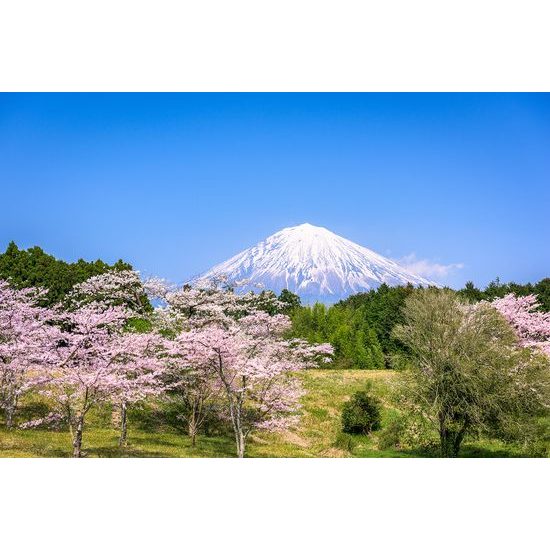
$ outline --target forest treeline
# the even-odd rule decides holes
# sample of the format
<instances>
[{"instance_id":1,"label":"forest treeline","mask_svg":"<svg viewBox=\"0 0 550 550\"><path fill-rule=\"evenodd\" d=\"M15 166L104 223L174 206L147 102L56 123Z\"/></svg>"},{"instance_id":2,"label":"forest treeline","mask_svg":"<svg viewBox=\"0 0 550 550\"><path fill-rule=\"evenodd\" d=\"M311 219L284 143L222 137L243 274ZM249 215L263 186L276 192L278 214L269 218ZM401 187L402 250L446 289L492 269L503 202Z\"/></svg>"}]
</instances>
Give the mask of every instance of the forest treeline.
<instances>
[{"instance_id":1,"label":"forest treeline","mask_svg":"<svg viewBox=\"0 0 550 550\"><path fill-rule=\"evenodd\" d=\"M131 270L132 266L121 259L111 265L99 259L95 261L86 261L82 259L72 263L66 262L46 253L42 248L35 246L26 250L20 249L12 240L7 247L6 251L0 255L0 279L9 280L16 288L41 287L47 289L48 293L44 297L45 305L50 306L62 300L75 285L83 282L93 276L99 275L113 269L120 270Z\"/></svg>"},{"instance_id":2,"label":"forest treeline","mask_svg":"<svg viewBox=\"0 0 550 550\"><path fill-rule=\"evenodd\" d=\"M304 338L311 342L329 342L334 346L335 352L332 368L361 368L372 369L391 368L394 356L406 351L403 343L396 339L392 333L394 327L404 321L403 307L406 299L417 290L412 285L393 287L384 284L368 292L356 294L331 306L318 303L310 307L300 305L293 308L291 315L293 323L292 336ZM470 282L455 293L470 303L482 301L491 301L511 293L519 296L536 295L542 311L550 311L550 278L546 278L535 284L502 283L497 279L481 289Z\"/></svg>"}]
</instances>

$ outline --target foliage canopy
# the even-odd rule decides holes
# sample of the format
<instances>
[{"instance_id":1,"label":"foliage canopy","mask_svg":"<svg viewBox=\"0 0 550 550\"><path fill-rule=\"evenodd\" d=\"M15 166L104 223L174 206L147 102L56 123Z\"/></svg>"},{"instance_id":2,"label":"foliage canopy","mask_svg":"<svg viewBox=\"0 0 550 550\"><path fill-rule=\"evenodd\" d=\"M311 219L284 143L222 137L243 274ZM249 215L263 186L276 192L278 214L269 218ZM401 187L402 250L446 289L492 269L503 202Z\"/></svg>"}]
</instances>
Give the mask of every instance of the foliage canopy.
<instances>
[{"instance_id":1,"label":"foliage canopy","mask_svg":"<svg viewBox=\"0 0 550 550\"><path fill-rule=\"evenodd\" d=\"M0 279L8 280L14 286L18 288L39 287L49 291L43 298L44 305L52 305L63 300L75 285L84 281L93 276L99 275L111 270L131 270L132 266L121 259L110 265L101 260L90 262L80 259L74 263L70 263L57 259L53 256L46 253L38 246L24 250L20 249L12 240L4 253L0 255Z\"/></svg>"}]
</instances>

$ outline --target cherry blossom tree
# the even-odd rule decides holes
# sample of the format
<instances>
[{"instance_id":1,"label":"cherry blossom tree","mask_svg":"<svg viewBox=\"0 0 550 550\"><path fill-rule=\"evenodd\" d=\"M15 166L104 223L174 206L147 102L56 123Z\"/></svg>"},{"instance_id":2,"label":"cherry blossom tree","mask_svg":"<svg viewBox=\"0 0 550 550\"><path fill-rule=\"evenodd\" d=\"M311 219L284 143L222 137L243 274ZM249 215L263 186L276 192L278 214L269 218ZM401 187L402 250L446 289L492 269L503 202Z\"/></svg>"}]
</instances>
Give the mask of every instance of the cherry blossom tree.
<instances>
[{"instance_id":1,"label":"cherry blossom tree","mask_svg":"<svg viewBox=\"0 0 550 550\"><path fill-rule=\"evenodd\" d=\"M278 311L284 309L287 305L277 300L274 293L263 292L258 295L252 292L238 293L239 287L247 284L246 279L230 285L222 275L202 282L201 286L192 286L188 284L178 288L170 285L161 279L150 279L144 282L144 288L150 297L159 298L163 303L164 307L157 309L157 314L166 314L165 320L172 327L176 319L181 327L195 327L214 324L228 326L232 319L236 319L254 311Z\"/></svg>"},{"instance_id":2,"label":"cherry blossom tree","mask_svg":"<svg viewBox=\"0 0 550 550\"><path fill-rule=\"evenodd\" d=\"M228 296L225 290L221 292L214 288L200 289L185 286L179 289L168 285L163 279L147 280L145 284L150 296L162 300L165 306L156 309L154 319L155 329L171 335L168 358L166 363L165 378L167 397L182 410L178 418L184 418L192 446L195 446L198 433L206 418L207 413L219 396L220 386L213 373L205 369L193 347L189 345L189 338L179 336L192 328L223 321L227 311L234 311L236 301L234 296Z\"/></svg>"},{"instance_id":3,"label":"cherry blossom tree","mask_svg":"<svg viewBox=\"0 0 550 550\"><path fill-rule=\"evenodd\" d=\"M69 307L76 307L95 302L113 306L124 306L136 313L144 313L150 310L150 305L147 299L146 288L137 271L131 270L110 270L104 273L94 276L74 286L67 299Z\"/></svg>"},{"instance_id":4,"label":"cherry blossom tree","mask_svg":"<svg viewBox=\"0 0 550 550\"><path fill-rule=\"evenodd\" d=\"M47 395L57 403L57 410L42 421L64 420L68 422L73 438L73 456L80 457L82 453L82 441L85 417L95 404L110 402L121 409L121 429L119 444L125 446L127 439L127 411L129 406L163 391L164 354L163 337L159 334L134 332L128 328L128 321L137 315L145 316L150 308L144 285L137 272L128 270L119 271L114 270L91 278L75 286L63 308L57 308L56 323L63 329L56 349L57 359L51 368L43 369L44 375L42 382L47 384ZM36 425L41 421L36 421L29 425Z\"/></svg>"},{"instance_id":5,"label":"cherry blossom tree","mask_svg":"<svg viewBox=\"0 0 550 550\"><path fill-rule=\"evenodd\" d=\"M156 332L143 334L121 331L113 345L117 347L116 357L109 366L116 375L118 384L112 386L110 400L120 411L120 431L119 446L125 446L127 438L127 412L129 406L145 399L151 395L158 395L170 388L172 396L176 392L192 405L191 410L196 412L189 420L189 431L195 441L196 432L202 421L202 412L203 405L209 394L201 373L195 372L189 364L181 365L182 351L178 350L175 341L166 339L160 332L176 333L178 320L173 314L174 310L168 316L160 307L156 312L155 318ZM68 302L69 308L78 308L83 305L95 303L99 308L113 307L123 307L126 314L126 324L136 312L141 317L150 318L150 312L143 304L145 296L165 302L167 295L173 296L176 288L163 279L155 278L142 281L138 273L134 271L113 271L91 278L76 286L71 293Z\"/></svg>"},{"instance_id":6,"label":"cherry blossom tree","mask_svg":"<svg viewBox=\"0 0 550 550\"><path fill-rule=\"evenodd\" d=\"M19 290L13 288L5 281L0 280L0 405L4 411L6 426L10 429L13 425L13 420L21 395L37 383L37 379L33 374L33 369L50 363L52 359L53 345L57 331L50 323L52 316L50 311L36 304L43 295L43 291L31 288Z\"/></svg>"},{"instance_id":7,"label":"cherry blossom tree","mask_svg":"<svg viewBox=\"0 0 550 550\"><path fill-rule=\"evenodd\" d=\"M73 457L82 456L82 441L85 418L93 405L106 401L115 393L119 391L120 379L114 366L118 350L115 343L127 318L127 311L120 306L106 308L92 302L73 311L58 312L57 321L62 328L56 351L57 356L53 365L47 365L42 368L42 385L46 387L41 392L56 404L55 411L44 418L27 423L24 427L33 427L42 423L66 420L68 422L73 441Z\"/></svg>"},{"instance_id":8,"label":"cherry blossom tree","mask_svg":"<svg viewBox=\"0 0 550 550\"><path fill-rule=\"evenodd\" d=\"M265 292L258 294L250 292L241 295L221 279L205 283L202 287L186 286L161 293L165 306L157 310L157 326L174 335L173 343L178 353L182 385L187 384L186 391L191 406L188 424L192 439L200 421L205 401L213 395L220 395L224 406L225 415L233 428L238 456L244 457L248 435L255 429L278 430L286 428L296 421L303 390L299 379L294 373L329 359L333 348L328 344L312 346L301 340L289 340L284 338L290 327L290 318L281 314L268 314L282 309L274 294Z\"/></svg>"},{"instance_id":9,"label":"cherry blossom tree","mask_svg":"<svg viewBox=\"0 0 550 550\"><path fill-rule=\"evenodd\" d=\"M540 311L536 296L532 295L518 297L511 293L502 298L496 299L491 303L506 319L514 329L518 337L520 345L523 347L540 350L548 356L550 356L550 313Z\"/></svg>"},{"instance_id":10,"label":"cherry blossom tree","mask_svg":"<svg viewBox=\"0 0 550 550\"><path fill-rule=\"evenodd\" d=\"M287 428L296 422L303 390L299 379L293 374L309 366L315 366L316 359L330 355L332 351L330 345L311 346L301 341L287 341L282 336L288 330L290 321L286 316L278 315L271 316L263 312L254 312L237 320L229 326L209 325L183 332L177 338L186 348L193 363L206 372L214 375L221 386L228 418L233 429L238 457L244 457L248 436L254 429L279 430Z\"/></svg>"},{"instance_id":11,"label":"cherry blossom tree","mask_svg":"<svg viewBox=\"0 0 550 550\"><path fill-rule=\"evenodd\" d=\"M120 408L120 431L119 446L125 446L127 442L127 413L129 407L143 401L151 396L157 396L165 391L166 357L167 350L164 339L159 334L147 333L126 332L121 334L113 341L111 370L113 375L110 402Z\"/></svg>"},{"instance_id":12,"label":"cherry blossom tree","mask_svg":"<svg viewBox=\"0 0 550 550\"><path fill-rule=\"evenodd\" d=\"M162 357L165 352L164 340L160 334L142 333L128 329L128 322L136 316L147 317L151 309L147 296L148 291L138 272L131 270L113 270L90 278L74 287L65 305L69 310L57 320L67 328L60 350L61 357L50 384L57 388L52 394L57 396L73 433L74 456L80 456L84 418L94 403L109 402L120 409L120 431L119 446L127 444L127 415L128 407L164 390L163 378L165 362ZM148 282L150 288L161 288L160 280Z\"/></svg>"},{"instance_id":13,"label":"cherry blossom tree","mask_svg":"<svg viewBox=\"0 0 550 550\"><path fill-rule=\"evenodd\" d=\"M182 406L183 410L182 416L185 420L188 433L192 446L196 446L196 439L199 432L204 423L208 411L220 394L220 385L212 372L204 368L201 355L196 353L193 345L189 345L187 338L176 337L171 343L169 358L166 367L166 388L169 398Z\"/></svg>"},{"instance_id":14,"label":"cherry blossom tree","mask_svg":"<svg viewBox=\"0 0 550 550\"><path fill-rule=\"evenodd\" d=\"M124 305L111 306L101 302L88 302L76 309L66 310L58 308L54 320L59 328L55 348L48 361L37 365L36 385L42 386L40 392L55 404L52 412L43 418L26 423L23 427L35 427L42 424L64 421L68 423L72 436L74 457L82 457L82 443L86 417L94 405L110 402L121 407L122 415L120 444L125 444L127 428L126 412L129 405L161 391L161 376L163 363L158 353L163 344L159 335L128 332L124 327L132 312Z\"/></svg>"}]
</instances>

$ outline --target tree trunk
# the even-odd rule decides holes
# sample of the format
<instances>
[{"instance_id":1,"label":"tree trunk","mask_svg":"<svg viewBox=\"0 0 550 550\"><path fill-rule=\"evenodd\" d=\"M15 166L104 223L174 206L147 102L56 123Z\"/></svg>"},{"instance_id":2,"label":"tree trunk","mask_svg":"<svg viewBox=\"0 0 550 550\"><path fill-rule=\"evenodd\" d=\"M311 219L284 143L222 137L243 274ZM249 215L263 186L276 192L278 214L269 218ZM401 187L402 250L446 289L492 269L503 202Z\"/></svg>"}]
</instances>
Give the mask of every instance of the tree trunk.
<instances>
[{"instance_id":1,"label":"tree trunk","mask_svg":"<svg viewBox=\"0 0 550 550\"><path fill-rule=\"evenodd\" d=\"M465 422L460 431L456 434L453 447L454 455L458 456L462 442L466 433L468 426L468 422Z\"/></svg>"},{"instance_id":2,"label":"tree trunk","mask_svg":"<svg viewBox=\"0 0 550 550\"><path fill-rule=\"evenodd\" d=\"M195 412L195 408L193 407L188 420L188 434L191 439L191 444L194 448L196 444L196 439L198 428L197 424L197 420Z\"/></svg>"},{"instance_id":3,"label":"tree trunk","mask_svg":"<svg viewBox=\"0 0 550 550\"><path fill-rule=\"evenodd\" d=\"M13 408L10 403L5 409L5 423L7 428L10 429L13 427L13 422L14 408Z\"/></svg>"},{"instance_id":4,"label":"tree trunk","mask_svg":"<svg viewBox=\"0 0 550 550\"><path fill-rule=\"evenodd\" d=\"M243 394L246 387L246 377L243 376L240 391L235 391L231 386L230 382L227 381L224 375L223 363L221 355L218 351L218 372L221 380L225 388L233 427L236 441L237 453L238 458L244 458L246 445L246 437L241 423L243 406Z\"/></svg>"},{"instance_id":5,"label":"tree trunk","mask_svg":"<svg viewBox=\"0 0 550 550\"><path fill-rule=\"evenodd\" d=\"M467 423L464 424L459 430L451 429L444 425L440 426L440 445L442 457L449 458L453 458L458 457L462 442L467 429Z\"/></svg>"},{"instance_id":6,"label":"tree trunk","mask_svg":"<svg viewBox=\"0 0 550 550\"><path fill-rule=\"evenodd\" d=\"M7 428L10 429L13 427L13 421L15 413L17 406L17 397L10 397L9 401L5 408L5 423Z\"/></svg>"},{"instance_id":7,"label":"tree trunk","mask_svg":"<svg viewBox=\"0 0 550 550\"><path fill-rule=\"evenodd\" d=\"M127 445L127 404L122 402L121 407L121 416L120 423L121 429L119 441L119 447L123 447Z\"/></svg>"},{"instance_id":8,"label":"tree trunk","mask_svg":"<svg viewBox=\"0 0 550 550\"><path fill-rule=\"evenodd\" d=\"M230 400L230 413L235 437L237 453L238 458L244 458L246 443L246 438L242 426L241 421L242 405L238 400L236 403Z\"/></svg>"},{"instance_id":9,"label":"tree trunk","mask_svg":"<svg viewBox=\"0 0 550 550\"><path fill-rule=\"evenodd\" d=\"M74 430L73 441L73 458L80 458L82 455L81 448L82 450L82 440L84 421L83 417L79 417Z\"/></svg>"},{"instance_id":10,"label":"tree trunk","mask_svg":"<svg viewBox=\"0 0 550 550\"><path fill-rule=\"evenodd\" d=\"M440 441L441 453L442 457L447 458L452 458L456 457L454 441L452 434L450 434L448 430L445 430L443 434L440 434Z\"/></svg>"},{"instance_id":11,"label":"tree trunk","mask_svg":"<svg viewBox=\"0 0 550 550\"><path fill-rule=\"evenodd\" d=\"M234 411L233 418L233 423L236 441L237 453L238 458L244 458L245 451L246 445L246 438L242 427L241 420L241 407L239 403Z\"/></svg>"},{"instance_id":12,"label":"tree trunk","mask_svg":"<svg viewBox=\"0 0 550 550\"><path fill-rule=\"evenodd\" d=\"M237 454L238 458L244 458L245 451L246 445L246 440L241 428L236 432Z\"/></svg>"}]
</instances>

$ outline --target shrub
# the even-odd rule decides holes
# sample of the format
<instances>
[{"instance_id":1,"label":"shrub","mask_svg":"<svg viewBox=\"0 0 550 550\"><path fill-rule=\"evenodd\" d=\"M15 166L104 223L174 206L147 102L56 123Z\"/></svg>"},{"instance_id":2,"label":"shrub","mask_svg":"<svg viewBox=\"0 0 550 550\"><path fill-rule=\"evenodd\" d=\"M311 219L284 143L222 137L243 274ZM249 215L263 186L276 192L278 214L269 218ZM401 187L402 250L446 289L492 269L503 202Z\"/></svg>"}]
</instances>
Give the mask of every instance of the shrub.
<instances>
[{"instance_id":1,"label":"shrub","mask_svg":"<svg viewBox=\"0 0 550 550\"><path fill-rule=\"evenodd\" d=\"M380 428L381 418L379 401L367 391L358 391L352 397L344 406L342 413L342 428L343 432L353 434L367 434Z\"/></svg>"},{"instance_id":2,"label":"shrub","mask_svg":"<svg viewBox=\"0 0 550 550\"><path fill-rule=\"evenodd\" d=\"M385 423L384 427L381 431L378 437L378 448L382 450L393 449L399 449L403 447L404 443L406 428L403 417L401 415L397 416L391 416Z\"/></svg>"},{"instance_id":3,"label":"shrub","mask_svg":"<svg viewBox=\"0 0 550 550\"><path fill-rule=\"evenodd\" d=\"M437 434L429 423L421 417L404 414L394 411L385 419L384 426L378 436L378 448L382 450L394 449L395 450L413 450L422 452L424 454L432 454L437 444Z\"/></svg>"}]
</instances>

